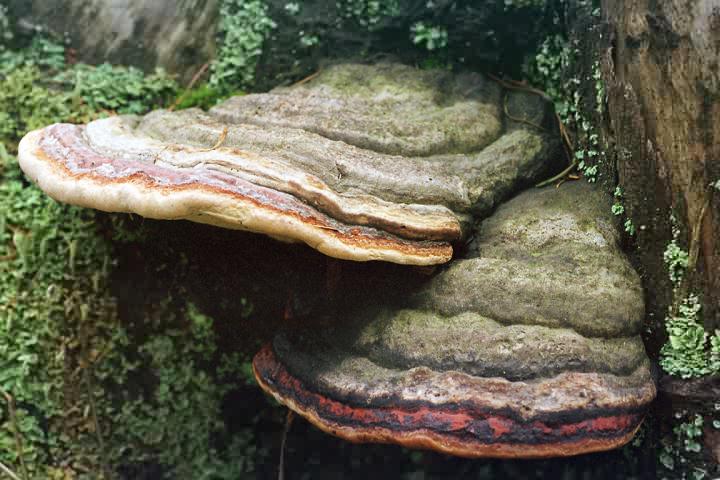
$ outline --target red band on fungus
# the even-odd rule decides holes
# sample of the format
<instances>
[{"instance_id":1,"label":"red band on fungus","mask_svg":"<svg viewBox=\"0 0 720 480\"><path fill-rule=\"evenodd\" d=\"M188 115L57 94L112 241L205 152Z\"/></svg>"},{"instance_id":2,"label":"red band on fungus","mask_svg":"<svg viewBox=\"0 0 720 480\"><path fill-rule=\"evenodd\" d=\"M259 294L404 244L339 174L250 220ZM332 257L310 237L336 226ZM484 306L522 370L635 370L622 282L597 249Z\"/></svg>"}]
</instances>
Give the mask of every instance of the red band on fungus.
<instances>
[{"instance_id":1,"label":"red band on fungus","mask_svg":"<svg viewBox=\"0 0 720 480\"><path fill-rule=\"evenodd\" d=\"M600 415L583 420L563 422L562 417L555 421L520 421L492 412L483 413L459 410L451 405L398 406L379 408L370 408L347 405L310 390L299 380L291 375L275 356L271 346L267 345L254 357L253 370L260 386L277 400L298 413L323 431L353 442L394 443L408 447L430 449L462 457L523 458L538 458L575 455L615 448L629 441L640 426L643 415L637 412Z\"/></svg>"}]
</instances>

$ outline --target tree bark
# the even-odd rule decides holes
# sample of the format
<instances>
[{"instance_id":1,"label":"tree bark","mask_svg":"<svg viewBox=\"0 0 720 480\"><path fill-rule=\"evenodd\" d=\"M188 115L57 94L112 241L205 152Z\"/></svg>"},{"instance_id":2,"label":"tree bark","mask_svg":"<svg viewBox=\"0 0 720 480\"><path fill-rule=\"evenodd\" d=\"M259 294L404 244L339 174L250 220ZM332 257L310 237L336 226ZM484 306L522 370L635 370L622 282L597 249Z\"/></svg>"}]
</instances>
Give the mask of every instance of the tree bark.
<instances>
[{"instance_id":1,"label":"tree bark","mask_svg":"<svg viewBox=\"0 0 720 480\"><path fill-rule=\"evenodd\" d=\"M637 252L647 294L648 314L662 320L673 301L673 292L663 260L663 252L672 238L670 215L674 215L681 230L679 243L691 251L697 247L698 257L696 266L690 265L687 291L700 293L703 304L703 316L707 329L720 328L720 191L708 186L720 178L720 4L716 0L602 0L603 16L610 38L603 62L603 75L607 89L609 138L613 138L619 183L623 189L627 212L637 229Z\"/></svg>"}]
</instances>

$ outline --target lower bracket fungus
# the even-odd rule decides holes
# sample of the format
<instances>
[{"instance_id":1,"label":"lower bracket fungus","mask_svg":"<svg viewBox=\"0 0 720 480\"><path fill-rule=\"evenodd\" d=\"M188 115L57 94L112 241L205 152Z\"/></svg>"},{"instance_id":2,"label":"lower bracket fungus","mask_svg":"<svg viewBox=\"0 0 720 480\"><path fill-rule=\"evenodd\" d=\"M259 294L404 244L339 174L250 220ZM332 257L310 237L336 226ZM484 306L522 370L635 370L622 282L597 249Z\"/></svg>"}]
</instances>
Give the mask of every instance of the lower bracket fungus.
<instances>
[{"instance_id":1,"label":"lower bracket fungus","mask_svg":"<svg viewBox=\"0 0 720 480\"><path fill-rule=\"evenodd\" d=\"M123 116L106 118L83 125L56 124L28 134L20 144L19 159L23 171L47 193L59 201L114 212L130 212L157 219L183 219L266 234L279 239L303 242L330 256L352 260L381 260L404 264L429 265L447 262L453 254L453 243L463 241L473 220L485 216L515 189L534 182L552 170L552 153L558 145L548 130L551 107L540 96L508 90L478 74L454 74L444 71L423 71L396 64L363 65L351 64L331 66L309 82L265 93L234 97L206 112L194 109L177 112L155 111L143 117Z\"/></svg>"},{"instance_id":2,"label":"lower bracket fungus","mask_svg":"<svg viewBox=\"0 0 720 480\"><path fill-rule=\"evenodd\" d=\"M381 442L430 449L464 457L532 458L574 455L615 448L629 441L640 426L646 408L655 396L655 387L639 332L644 314L643 297L638 277L620 250L607 201L587 184L577 183L523 193L507 203L480 225L466 259L457 260L406 298L347 312L329 326L313 329L307 324L283 331L254 357L254 373L263 390L326 432L354 442Z\"/></svg>"}]
</instances>

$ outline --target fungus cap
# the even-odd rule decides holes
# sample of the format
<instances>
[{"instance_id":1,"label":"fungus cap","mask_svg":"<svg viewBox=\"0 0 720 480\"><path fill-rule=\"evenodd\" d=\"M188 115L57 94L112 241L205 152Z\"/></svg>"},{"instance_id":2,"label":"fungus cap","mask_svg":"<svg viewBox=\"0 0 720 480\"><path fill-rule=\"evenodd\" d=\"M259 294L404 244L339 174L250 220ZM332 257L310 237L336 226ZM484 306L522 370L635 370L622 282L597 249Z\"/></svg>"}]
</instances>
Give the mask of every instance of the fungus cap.
<instances>
[{"instance_id":1,"label":"fungus cap","mask_svg":"<svg viewBox=\"0 0 720 480\"><path fill-rule=\"evenodd\" d=\"M396 443L410 447L427 448L465 457L531 458L572 455L615 448L627 442L639 428L646 408L656 394L640 333L644 311L640 280L620 250L607 199L582 182L561 187L529 191L508 202L482 224L466 258L455 261L414 293L342 313L343 320L315 330L308 322L282 332L254 358L254 372L262 389L325 431L351 441Z\"/></svg>"},{"instance_id":2,"label":"fungus cap","mask_svg":"<svg viewBox=\"0 0 720 480\"><path fill-rule=\"evenodd\" d=\"M22 169L40 188L59 201L114 212L130 212L157 219L185 219L224 227L264 233L279 239L303 242L330 256L352 260L382 260L405 264L429 265L446 262L452 255L452 243L464 238L474 217L485 215L517 185L538 179L552 167L546 159L555 144L543 133L505 119L499 107L506 93L480 75L453 75L446 72L422 72L402 65L384 64L372 66L351 64L331 67L307 84L231 99L207 112L193 109L179 112L155 111L143 117L121 116L97 120L85 125L56 124L28 134L21 142L19 156ZM548 105L538 98L507 92L507 103L538 123L547 116Z\"/></svg>"}]
</instances>

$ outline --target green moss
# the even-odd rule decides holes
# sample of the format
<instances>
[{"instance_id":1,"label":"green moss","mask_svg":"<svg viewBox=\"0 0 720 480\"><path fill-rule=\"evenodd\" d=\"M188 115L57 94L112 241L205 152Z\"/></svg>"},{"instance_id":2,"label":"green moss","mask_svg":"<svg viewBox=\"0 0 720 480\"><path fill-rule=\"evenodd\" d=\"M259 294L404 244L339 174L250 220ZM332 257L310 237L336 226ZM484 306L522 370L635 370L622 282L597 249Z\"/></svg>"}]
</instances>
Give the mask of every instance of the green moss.
<instances>
[{"instance_id":1,"label":"green moss","mask_svg":"<svg viewBox=\"0 0 720 480\"><path fill-rule=\"evenodd\" d=\"M161 71L148 76L131 67L115 67L105 64L95 67L82 64L66 67L64 63L64 48L45 40L35 39L29 49L18 52L4 52L12 61L3 63L3 68L0 72L3 76L0 82L0 141L14 148L19 138L26 132L56 122L85 122L96 116L102 111L111 111L119 113L142 113L151 105L165 102L176 94L176 83Z\"/></svg>"},{"instance_id":2,"label":"green moss","mask_svg":"<svg viewBox=\"0 0 720 480\"><path fill-rule=\"evenodd\" d=\"M111 247L99 231L95 211L58 204L24 180L13 157L5 156L0 185L0 384L19 406L17 422L12 422L5 408L0 420L0 461L20 472L19 455L15 447L14 428L19 427L23 445L23 460L36 478L51 478L65 464L81 464L92 473L88 477L68 466L62 469L80 478L101 478L106 470L113 471L123 465L160 464L170 478L200 478L233 479L254 469L255 449L251 431L243 430L230 435L223 424L221 408L224 395L247 377L247 359L219 354L212 321L191 305L177 312L170 299L151 308L145 323L130 328L118 320L115 302L108 289L108 277L114 261ZM137 385L150 384L153 388L137 390Z\"/></svg>"},{"instance_id":3,"label":"green moss","mask_svg":"<svg viewBox=\"0 0 720 480\"><path fill-rule=\"evenodd\" d=\"M37 67L31 66L24 66L9 73L0 83L0 141L10 146L16 145L18 140L25 132L42 127L54 122L63 121L73 122L86 120L92 111L82 104L70 93L61 91L52 91L40 83L41 73Z\"/></svg>"},{"instance_id":4,"label":"green moss","mask_svg":"<svg viewBox=\"0 0 720 480\"><path fill-rule=\"evenodd\" d=\"M164 104L174 97L177 91L177 85L163 70L157 70L153 75L147 75L133 67L125 67L113 66L107 63L97 66L91 66L83 64L78 64L56 76L54 82L59 83L64 90L72 91L75 96L82 99L82 103L94 111L106 110L123 114L137 114L145 112L150 105Z\"/></svg>"},{"instance_id":5,"label":"green moss","mask_svg":"<svg viewBox=\"0 0 720 480\"><path fill-rule=\"evenodd\" d=\"M230 93L225 92L208 84L203 84L198 87L190 90L183 90L178 94L175 109L180 110L190 108L201 108L205 110L210 109L221 101L231 96L242 95L244 92L238 91Z\"/></svg>"},{"instance_id":6,"label":"green moss","mask_svg":"<svg viewBox=\"0 0 720 480\"><path fill-rule=\"evenodd\" d=\"M0 386L14 398L19 407L19 427L23 441L23 459L35 476L43 479L55 467L72 458L86 458L90 467L97 464L97 459L91 460L95 440L91 418L87 414L88 392L84 387L89 358L103 350L115 334L114 304L108 294L104 279L112 262L109 247L97 233L94 212L57 204L37 189L26 184L13 157L5 156L0 185L0 320ZM15 466L20 463L12 434L14 426L5 409L0 433L0 454L0 462Z\"/></svg>"},{"instance_id":7,"label":"green moss","mask_svg":"<svg viewBox=\"0 0 720 480\"><path fill-rule=\"evenodd\" d=\"M262 46L270 31L275 27L275 23L267 16L267 7L262 0L222 0L220 10L220 22L218 27L222 43L216 58L211 65L211 74L209 85L214 89L227 93L245 88L253 84L257 62L262 52Z\"/></svg>"},{"instance_id":8,"label":"green moss","mask_svg":"<svg viewBox=\"0 0 720 480\"><path fill-rule=\"evenodd\" d=\"M192 306L168 299L147 309L142 321L127 325L119 319L116 301L109 289L110 276L116 262L111 239L122 244L147 239L147 231L125 215L104 215L91 210L58 204L25 179L13 155L20 137L29 130L60 121L85 122L99 115L101 109L140 113L164 101L175 92L175 84L162 74L146 76L136 70L118 67L78 65L67 67L57 61L41 63L31 51L3 52L17 60L3 71L0 83L0 299L0 388L13 399L15 416L0 396L0 462L22 475L27 468L29 478L65 478L90 479L111 478L118 469L132 469L151 461L172 478L235 478L254 469L253 459L257 456L251 429L228 433L222 421L221 406L225 395L247 378L248 358L219 354L212 321ZM16 444L15 430L19 432L21 447Z\"/></svg>"},{"instance_id":9,"label":"green moss","mask_svg":"<svg viewBox=\"0 0 720 480\"><path fill-rule=\"evenodd\" d=\"M104 391L122 392L120 399L114 398L116 407L108 409L104 418L108 424L106 456L114 466L125 464L138 465L149 462L161 465L168 478L191 478L234 479L253 471L256 452L251 432L244 430L231 435L222 420L222 403L225 395L243 381L243 368L248 363L236 355L227 356L219 353L212 319L201 313L191 303L179 311L173 309L170 297L149 312L145 322L125 334L130 340L121 351L116 350L95 372L105 386ZM154 386L139 393L129 393L124 385L149 384Z\"/></svg>"}]
</instances>

